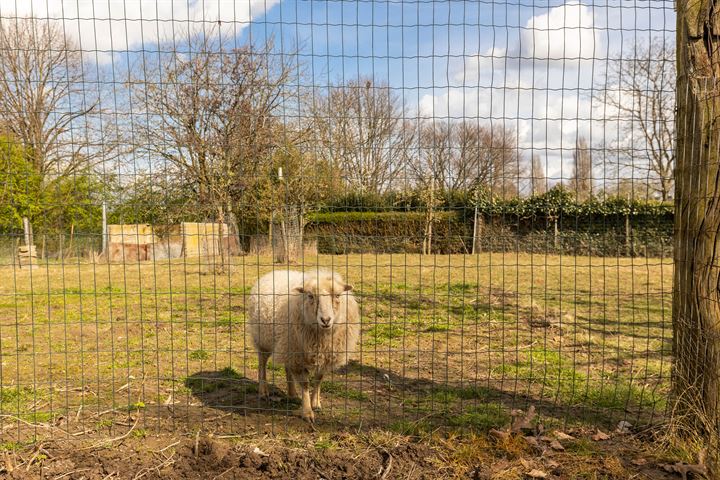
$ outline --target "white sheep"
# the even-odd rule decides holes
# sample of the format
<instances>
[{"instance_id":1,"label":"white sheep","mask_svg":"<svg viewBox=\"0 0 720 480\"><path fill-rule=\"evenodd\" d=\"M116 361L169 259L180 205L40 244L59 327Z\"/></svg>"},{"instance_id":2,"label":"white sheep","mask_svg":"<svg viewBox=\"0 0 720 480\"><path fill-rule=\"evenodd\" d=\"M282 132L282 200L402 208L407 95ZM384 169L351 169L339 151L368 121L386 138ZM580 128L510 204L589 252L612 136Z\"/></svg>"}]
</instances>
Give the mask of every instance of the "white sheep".
<instances>
[{"instance_id":1,"label":"white sheep","mask_svg":"<svg viewBox=\"0 0 720 480\"><path fill-rule=\"evenodd\" d=\"M259 278L250 293L248 300L247 330L258 352L259 370L259 395L266 398L269 392L266 377L266 364L271 354L275 363L284 364L288 383L288 396L296 396L295 381L301 385L301 418L314 423L313 409L321 409L320 386L324 374L347 363L356 348L360 329L358 304L351 292L353 287L345 282L337 273L325 271L304 272L283 270L271 272Z\"/></svg>"}]
</instances>

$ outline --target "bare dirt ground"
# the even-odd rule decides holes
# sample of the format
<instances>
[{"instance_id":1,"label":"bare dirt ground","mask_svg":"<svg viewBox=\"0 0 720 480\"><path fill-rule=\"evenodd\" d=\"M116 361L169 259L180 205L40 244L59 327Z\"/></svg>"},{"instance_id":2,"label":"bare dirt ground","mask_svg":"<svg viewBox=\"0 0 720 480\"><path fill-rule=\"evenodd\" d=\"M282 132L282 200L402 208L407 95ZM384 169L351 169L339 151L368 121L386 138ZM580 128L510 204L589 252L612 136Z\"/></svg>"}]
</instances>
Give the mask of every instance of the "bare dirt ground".
<instances>
[{"instance_id":1,"label":"bare dirt ground","mask_svg":"<svg viewBox=\"0 0 720 480\"><path fill-rule=\"evenodd\" d=\"M676 460L657 452L646 435L611 432L601 437L596 430L571 429L566 431L555 430L527 435L522 432L506 435L449 435L436 433L422 438L399 435L380 430L371 430L365 433L349 432L306 431L272 436L262 435L215 436L211 433L165 433L140 437L131 433L114 439L102 438L50 438L4 454L1 462L5 479L80 479L91 480L157 478L172 479L222 479L235 478L280 479L391 479L395 478L422 479L451 478L498 479L548 478L555 479L673 479L681 476L667 471L663 466Z\"/></svg>"}]
</instances>

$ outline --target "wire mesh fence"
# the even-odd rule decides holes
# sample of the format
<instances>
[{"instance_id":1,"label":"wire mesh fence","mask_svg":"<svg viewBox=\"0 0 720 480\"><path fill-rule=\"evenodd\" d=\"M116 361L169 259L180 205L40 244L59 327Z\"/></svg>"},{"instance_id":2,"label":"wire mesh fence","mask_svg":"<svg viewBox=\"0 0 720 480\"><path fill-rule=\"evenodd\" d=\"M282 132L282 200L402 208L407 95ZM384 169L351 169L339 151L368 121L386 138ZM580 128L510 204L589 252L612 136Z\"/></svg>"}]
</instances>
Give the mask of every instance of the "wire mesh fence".
<instances>
[{"instance_id":1,"label":"wire mesh fence","mask_svg":"<svg viewBox=\"0 0 720 480\"><path fill-rule=\"evenodd\" d=\"M670 381L675 76L673 4L669 1L603 2L256 1L206 2L0 3L0 430L4 438L20 441L40 435L206 430L222 433L283 432L301 427L313 413L318 428L382 428L414 434L442 429L483 431L508 423L512 409L533 406L549 422L651 424L664 416ZM252 285L269 271L277 274L258 296ZM268 354L267 389L259 373ZM321 401L312 392L322 372ZM306 271L303 280L279 271Z\"/></svg>"}]
</instances>

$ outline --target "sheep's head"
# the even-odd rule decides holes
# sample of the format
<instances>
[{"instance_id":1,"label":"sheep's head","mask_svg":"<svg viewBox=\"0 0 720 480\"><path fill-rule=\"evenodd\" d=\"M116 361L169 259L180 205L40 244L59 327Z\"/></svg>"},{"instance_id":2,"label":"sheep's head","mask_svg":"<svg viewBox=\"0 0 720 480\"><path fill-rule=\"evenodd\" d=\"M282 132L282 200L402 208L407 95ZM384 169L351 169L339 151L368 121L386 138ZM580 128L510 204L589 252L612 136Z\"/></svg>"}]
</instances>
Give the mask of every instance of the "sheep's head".
<instances>
[{"instance_id":1,"label":"sheep's head","mask_svg":"<svg viewBox=\"0 0 720 480\"><path fill-rule=\"evenodd\" d=\"M346 284L330 276L324 277L308 279L302 287L297 287L295 290L303 295L304 316L304 322L309 325L316 325L323 330L329 330L338 319L341 318L340 311L342 303L342 296L353 289L352 285Z\"/></svg>"}]
</instances>

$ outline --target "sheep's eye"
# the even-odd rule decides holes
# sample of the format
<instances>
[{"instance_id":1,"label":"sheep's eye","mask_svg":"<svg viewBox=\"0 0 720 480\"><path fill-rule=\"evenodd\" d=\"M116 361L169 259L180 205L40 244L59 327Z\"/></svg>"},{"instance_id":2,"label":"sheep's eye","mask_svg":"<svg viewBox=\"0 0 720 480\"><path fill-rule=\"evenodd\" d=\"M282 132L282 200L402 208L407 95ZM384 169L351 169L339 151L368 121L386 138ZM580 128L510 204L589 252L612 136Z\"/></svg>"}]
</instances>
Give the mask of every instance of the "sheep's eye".
<instances>
[{"instance_id":1,"label":"sheep's eye","mask_svg":"<svg viewBox=\"0 0 720 480\"><path fill-rule=\"evenodd\" d=\"M314 296L312 294L308 294L308 298L311 302L314 298Z\"/></svg>"},{"instance_id":2,"label":"sheep's eye","mask_svg":"<svg viewBox=\"0 0 720 480\"><path fill-rule=\"evenodd\" d=\"M335 297L336 300L339 300L340 298L340 294L336 294Z\"/></svg>"}]
</instances>

